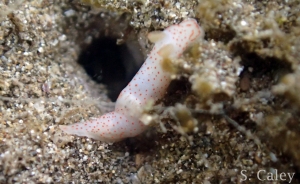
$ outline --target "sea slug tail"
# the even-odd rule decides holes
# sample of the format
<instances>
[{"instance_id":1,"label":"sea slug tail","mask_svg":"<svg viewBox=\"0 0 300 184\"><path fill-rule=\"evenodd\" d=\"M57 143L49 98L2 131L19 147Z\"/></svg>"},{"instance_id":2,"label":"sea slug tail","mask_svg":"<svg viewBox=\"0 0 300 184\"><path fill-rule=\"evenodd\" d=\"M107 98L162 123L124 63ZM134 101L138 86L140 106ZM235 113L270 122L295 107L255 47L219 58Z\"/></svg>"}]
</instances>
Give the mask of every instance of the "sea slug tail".
<instances>
[{"instance_id":1,"label":"sea slug tail","mask_svg":"<svg viewBox=\"0 0 300 184\"><path fill-rule=\"evenodd\" d=\"M116 142L121 140L127 137L133 137L141 133L146 127L134 117L127 117L122 113L114 111L109 113L105 114L98 118L94 118L87 121L74 124L65 126L66 125L60 125L59 128L68 134L72 134L80 136L84 136L98 140L106 142Z\"/></svg>"}]
</instances>

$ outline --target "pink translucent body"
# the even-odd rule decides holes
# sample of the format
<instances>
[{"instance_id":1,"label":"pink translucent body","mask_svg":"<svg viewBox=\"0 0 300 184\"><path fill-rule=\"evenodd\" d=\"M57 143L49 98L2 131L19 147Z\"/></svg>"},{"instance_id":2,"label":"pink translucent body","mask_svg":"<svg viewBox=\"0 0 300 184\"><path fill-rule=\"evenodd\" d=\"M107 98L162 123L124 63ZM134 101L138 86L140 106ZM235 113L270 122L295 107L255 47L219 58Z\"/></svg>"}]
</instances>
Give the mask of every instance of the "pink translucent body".
<instances>
[{"instance_id":1,"label":"pink translucent body","mask_svg":"<svg viewBox=\"0 0 300 184\"><path fill-rule=\"evenodd\" d=\"M109 142L115 142L128 137L133 137L143 132L147 127L141 122L139 120L143 108L150 99L155 101L163 97L171 80L169 74L163 71L161 64L163 57L160 53L166 46L170 46L172 52L166 57L171 58L178 58L183 52L189 44L198 38L203 34L202 30L194 19L187 19L179 24L170 26L163 31L161 39L155 42L155 45L142 66L129 84L121 92L116 102L115 111L105 114L98 118L94 118L88 121L66 126L62 125L59 127L66 133L89 137L98 140Z\"/></svg>"}]
</instances>

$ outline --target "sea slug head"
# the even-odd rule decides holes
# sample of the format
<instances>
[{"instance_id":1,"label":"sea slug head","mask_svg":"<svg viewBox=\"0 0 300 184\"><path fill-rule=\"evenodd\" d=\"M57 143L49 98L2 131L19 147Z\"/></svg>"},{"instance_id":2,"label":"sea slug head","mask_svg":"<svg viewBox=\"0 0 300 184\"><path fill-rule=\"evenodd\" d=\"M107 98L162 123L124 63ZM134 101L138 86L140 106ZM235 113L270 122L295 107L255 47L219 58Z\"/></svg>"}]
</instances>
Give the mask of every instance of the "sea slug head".
<instances>
[{"instance_id":1,"label":"sea slug head","mask_svg":"<svg viewBox=\"0 0 300 184\"><path fill-rule=\"evenodd\" d=\"M175 46L172 55L176 57L180 56L183 51L188 47L198 40L203 38L204 34L204 32L195 19L189 18L183 21L179 24L170 26L164 30L165 33L170 36L171 39L170 43Z\"/></svg>"},{"instance_id":2,"label":"sea slug head","mask_svg":"<svg viewBox=\"0 0 300 184\"><path fill-rule=\"evenodd\" d=\"M195 19L190 18L186 19L179 24L179 25L183 30L184 28L185 34L189 35L189 41L193 42L194 41L199 38L203 38L204 36L204 32Z\"/></svg>"}]
</instances>

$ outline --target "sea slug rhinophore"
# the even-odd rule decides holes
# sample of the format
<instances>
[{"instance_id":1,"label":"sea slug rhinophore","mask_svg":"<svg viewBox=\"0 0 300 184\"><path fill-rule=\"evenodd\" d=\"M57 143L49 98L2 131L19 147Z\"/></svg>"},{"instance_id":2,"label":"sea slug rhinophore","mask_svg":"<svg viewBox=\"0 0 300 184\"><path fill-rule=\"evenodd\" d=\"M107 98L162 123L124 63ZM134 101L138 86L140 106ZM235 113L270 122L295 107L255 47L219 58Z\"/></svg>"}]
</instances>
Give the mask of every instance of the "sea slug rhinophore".
<instances>
[{"instance_id":1,"label":"sea slug rhinophore","mask_svg":"<svg viewBox=\"0 0 300 184\"><path fill-rule=\"evenodd\" d=\"M161 64L164 59L174 59L179 57L189 45L202 36L204 35L202 30L195 20L190 18L185 20L179 24L170 26L163 31L157 31L149 33L148 37L151 42L155 43L153 48L148 57L140 69L128 85L121 92L116 102L115 111L105 114L98 118L94 118L88 121L66 126L60 124L60 128L65 132L71 134L75 134L79 136L84 136L107 142L116 142L128 137L133 137L143 132L147 127L139 120L142 114L142 108L146 105L147 101L151 100L155 101L163 97L171 80L169 72L164 71Z\"/></svg>"}]
</instances>

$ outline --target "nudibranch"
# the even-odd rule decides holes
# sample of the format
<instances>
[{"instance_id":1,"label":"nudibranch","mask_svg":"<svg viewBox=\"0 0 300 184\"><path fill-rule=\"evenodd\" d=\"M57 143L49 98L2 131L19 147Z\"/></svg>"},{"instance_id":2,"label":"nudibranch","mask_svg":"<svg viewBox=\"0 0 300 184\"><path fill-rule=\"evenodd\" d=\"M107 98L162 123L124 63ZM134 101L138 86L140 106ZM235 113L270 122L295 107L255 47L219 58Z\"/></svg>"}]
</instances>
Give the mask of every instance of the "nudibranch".
<instances>
[{"instance_id":1,"label":"nudibranch","mask_svg":"<svg viewBox=\"0 0 300 184\"><path fill-rule=\"evenodd\" d=\"M119 95L115 105L115 111L103 115L98 118L94 118L85 122L82 122L67 126L63 125L60 125L60 129L67 133L91 138L107 142L116 142L128 137L133 137L143 132L148 127L140 121L143 108L149 100L155 101L163 97L171 81L170 74L162 69L162 63L164 59L175 59L179 57L190 44L204 35L202 30L196 21L196 20L190 18L183 21L179 24L173 25L167 28L163 31L156 31L148 33L148 39L155 44L143 65L131 81L122 91Z\"/></svg>"}]
</instances>

